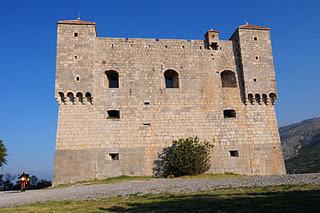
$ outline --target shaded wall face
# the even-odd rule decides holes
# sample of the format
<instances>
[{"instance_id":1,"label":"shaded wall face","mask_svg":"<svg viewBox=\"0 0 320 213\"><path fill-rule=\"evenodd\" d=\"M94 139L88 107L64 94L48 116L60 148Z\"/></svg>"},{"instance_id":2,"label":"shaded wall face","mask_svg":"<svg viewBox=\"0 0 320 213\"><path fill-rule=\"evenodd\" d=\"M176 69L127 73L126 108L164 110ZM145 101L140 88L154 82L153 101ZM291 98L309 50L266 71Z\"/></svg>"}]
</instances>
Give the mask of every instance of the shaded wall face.
<instances>
[{"instance_id":1,"label":"shaded wall face","mask_svg":"<svg viewBox=\"0 0 320 213\"><path fill-rule=\"evenodd\" d=\"M170 144L172 140L190 136L197 136L201 139L214 143L211 172L233 172L245 174L269 174L282 172L268 168L279 162L267 162L258 152L274 158L262 148L255 148L266 145L266 150L273 144L279 144L279 137L273 132L276 128L273 105L262 106L261 110L246 106L240 98L239 84L235 87L221 87L221 72L225 70L233 71L238 79L232 41L218 41L219 50L206 49L203 41L169 40L96 38L93 26L65 26L58 30L57 68L56 91L59 106L54 183L64 183L82 180L123 175L151 175L153 164L158 152ZM92 102L82 101L62 101L58 95L59 91L65 94L69 92L84 94L90 92L92 96ZM178 72L179 88L166 88L164 73L168 68ZM106 73L109 69L118 72L118 88L110 88ZM224 118L223 109L232 109L236 111L236 118ZM108 119L107 110L119 110L120 119ZM239 150L239 157L235 158L230 156L230 150ZM78 31L81 41L72 37L72 31ZM119 154L119 160L110 159L110 153ZM255 127L263 124L260 129L267 128L263 133ZM78 82L75 77L80 77ZM74 55L78 56L76 61Z\"/></svg>"}]
</instances>

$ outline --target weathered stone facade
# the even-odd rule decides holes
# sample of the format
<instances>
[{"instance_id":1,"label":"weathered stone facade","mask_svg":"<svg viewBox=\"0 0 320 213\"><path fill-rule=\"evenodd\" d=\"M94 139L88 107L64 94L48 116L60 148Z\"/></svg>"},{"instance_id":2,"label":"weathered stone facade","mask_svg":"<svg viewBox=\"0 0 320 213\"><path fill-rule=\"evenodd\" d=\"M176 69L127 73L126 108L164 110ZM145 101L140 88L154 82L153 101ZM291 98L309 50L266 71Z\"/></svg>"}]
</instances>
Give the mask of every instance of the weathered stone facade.
<instances>
[{"instance_id":1,"label":"weathered stone facade","mask_svg":"<svg viewBox=\"0 0 320 213\"><path fill-rule=\"evenodd\" d=\"M219 31L209 30L203 40L137 39L97 37L95 23L78 20L58 22L57 56L56 63L56 98L59 104L59 108L54 175L54 184L70 183L83 180L103 178L122 175L133 175L137 176L152 175L154 161L160 151L175 139L190 136L197 136L202 140L212 141L215 145L212 151L212 166L209 172L214 173L230 172L243 174L264 175L285 173L274 107L276 92L274 70L269 28L252 25L243 25L238 28L229 40L219 40Z\"/></svg>"}]
</instances>

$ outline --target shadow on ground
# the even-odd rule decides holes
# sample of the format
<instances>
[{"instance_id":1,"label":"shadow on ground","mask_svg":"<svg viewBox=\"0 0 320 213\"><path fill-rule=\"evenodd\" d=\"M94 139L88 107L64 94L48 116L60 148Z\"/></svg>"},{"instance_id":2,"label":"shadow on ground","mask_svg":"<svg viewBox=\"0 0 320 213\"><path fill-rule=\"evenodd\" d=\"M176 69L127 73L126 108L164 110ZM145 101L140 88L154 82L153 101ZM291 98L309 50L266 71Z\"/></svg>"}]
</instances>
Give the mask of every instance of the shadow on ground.
<instances>
[{"instance_id":1,"label":"shadow on ground","mask_svg":"<svg viewBox=\"0 0 320 213\"><path fill-rule=\"evenodd\" d=\"M245 193L226 195L218 195L210 194L187 196L188 195L180 196L169 195L159 196L145 195L143 201L133 202L128 201L125 205L119 206L114 206L110 208L99 208L100 211L119 212L238 212L291 212L320 212L320 190L313 190L309 191L300 191L280 192L258 193Z\"/></svg>"}]
</instances>

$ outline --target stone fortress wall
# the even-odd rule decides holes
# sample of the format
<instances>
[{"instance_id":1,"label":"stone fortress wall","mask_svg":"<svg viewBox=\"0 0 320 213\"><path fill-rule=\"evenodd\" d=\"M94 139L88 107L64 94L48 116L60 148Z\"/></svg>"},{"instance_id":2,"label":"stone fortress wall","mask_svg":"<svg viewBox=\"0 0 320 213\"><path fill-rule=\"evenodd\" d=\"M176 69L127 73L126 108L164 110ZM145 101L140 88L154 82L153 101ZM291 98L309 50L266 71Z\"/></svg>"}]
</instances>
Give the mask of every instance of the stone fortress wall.
<instances>
[{"instance_id":1,"label":"stone fortress wall","mask_svg":"<svg viewBox=\"0 0 320 213\"><path fill-rule=\"evenodd\" d=\"M56 97L59 107L54 174L53 183L59 184L124 175L132 175L139 176L152 175L154 162L163 148L170 145L172 140L190 136L195 136L213 143L210 173L220 173L229 172L252 175L286 174L283 160L274 107L276 92L274 70L269 28L252 25L242 25L237 29L229 40L220 40L218 31L211 30L206 33L204 40L105 38L97 36L95 23L80 20L58 21L57 55L56 62Z\"/></svg>"}]
</instances>

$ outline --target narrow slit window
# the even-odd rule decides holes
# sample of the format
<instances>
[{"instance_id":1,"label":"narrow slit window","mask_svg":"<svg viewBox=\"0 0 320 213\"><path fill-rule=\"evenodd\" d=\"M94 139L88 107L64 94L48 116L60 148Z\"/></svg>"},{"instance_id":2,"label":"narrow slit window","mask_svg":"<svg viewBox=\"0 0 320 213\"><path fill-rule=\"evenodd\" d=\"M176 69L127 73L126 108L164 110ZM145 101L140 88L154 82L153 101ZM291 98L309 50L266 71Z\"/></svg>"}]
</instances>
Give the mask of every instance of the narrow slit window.
<instances>
[{"instance_id":1,"label":"narrow slit window","mask_svg":"<svg viewBox=\"0 0 320 213\"><path fill-rule=\"evenodd\" d=\"M236 118L236 111L232 109L228 109L223 111L224 117L225 118Z\"/></svg>"},{"instance_id":2,"label":"narrow slit window","mask_svg":"<svg viewBox=\"0 0 320 213\"><path fill-rule=\"evenodd\" d=\"M239 151L237 150L230 150L229 152L231 157L239 157Z\"/></svg>"},{"instance_id":3,"label":"narrow slit window","mask_svg":"<svg viewBox=\"0 0 320 213\"><path fill-rule=\"evenodd\" d=\"M109 153L110 159L113 160L119 160L119 153Z\"/></svg>"},{"instance_id":4,"label":"narrow slit window","mask_svg":"<svg viewBox=\"0 0 320 213\"><path fill-rule=\"evenodd\" d=\"M108 110L107 113L107 119L120 119L120 111L118 110Z\"/></svg>"}]
</instances>

